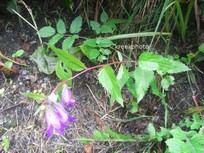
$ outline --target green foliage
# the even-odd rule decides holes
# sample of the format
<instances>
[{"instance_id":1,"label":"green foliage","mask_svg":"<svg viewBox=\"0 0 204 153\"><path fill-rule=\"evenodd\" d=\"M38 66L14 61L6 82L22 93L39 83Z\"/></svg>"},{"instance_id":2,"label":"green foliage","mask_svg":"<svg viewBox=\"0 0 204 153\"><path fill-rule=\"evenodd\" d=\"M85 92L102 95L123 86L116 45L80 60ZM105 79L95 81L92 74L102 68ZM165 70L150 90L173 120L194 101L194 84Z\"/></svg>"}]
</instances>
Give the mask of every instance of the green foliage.
<instances>
[{"instance_id":1,"label":"green foliage","mask_svg":"<svg viewBox=\"0 0 204 153\"><path fill-rule=\"evenodd\" d=\"M99 81L108 92L111 95L110 104L113 105L113 102L116 101L122 106L124 105L123 102L123 100L120 90L118 83L118 80L117 80L111 67L110 66L106 66L99 72L98 77Z\"/></svg>"},{"instance_id":2,"label":"green foliage","mask_svg":"<svg viewBox=\"0 0 204 153\"><path fill-rule=\"evenodd\" d=\"M194 2L196 0L190 0L187 5L186 12L183 12L184 9L182 8L187 4L182 4L182 1L176 0L173 3L172 1L173 5L171 5L165 13L165 22L167 23L166 26L167 31L171 30L170 27L169 22L171 17L172 18L173 16L175 26L177 27L178 32L179 32L182 39L184 41L185 39L187 27L190 16L190 14L193 8ZM172 12L172 17L171 14L171 10Z\"/></svg>"},{"instance_id":3,"label":"green foliage","mask_svg":"<svg viewBox=\"0 0 204 153\"><path fill-rule=\"evenodd\" d=\"M103 132L96 130L93 132L93 138L87 138L83 137L76 139L79 140L83 143L85 144L90 142L93 141L107 141L112 142L110 141L123 142L136 142L136 139L134 138L130 135L126 135L117 133L113 131L108 127L107 126L104 132Z\"/></svg>"},{"instance_id":4,"label":"green foliage","mask_svg":"<svg viewBox=\"0 0 204 153\"><path fill-rule=\"evenodd\" d=\"M194 124L196 122L194 118L191 123L185 121L182 126L177 126L173 125L172 128L166 128L160 127L160 131L157 131L152 123L149 123L147 127L149 134L145 135L139 135L135 136L120 134L113 131L109 128L106 128L104 132L103 132L96 130L93 133L93 137L91 138L81 138L77 139L79 140L83 143L89 143L93 141L117 141L124 142L122 141L137 142L155 143L159 142L164 141L166 145L164 152L169 153L199 153L204 152L204 139L203 128L204 120L200 119L201 123L202 121L202 126L197 127L196 130L191 128L190 129L186 129L190 124ZM200 117L196 114L193 114L194 117ZM185 129L187 130L183 130L182 127Z\"/></svg>"},{"instance_id":5,"label":"green foliage","mask_svg":"<svg viewBox=\"0 0 204 153\"><path fill-rule=\"evenodd\" d=\"M8 137L4 136L2 136L1 140L2 138L2 143L1 144L3 148L3 149L6 153L9 149L10 145L10 141Z\"/></svg>"},{"instance_id":6,"label":"green foliage","mask_svg":"<svg viewBox=\"0 0 204 153\"><path fill-rule=\"evenodd\" d=\"M39 103L46 99L46 96L42 93L22 93L23 96L33 99L37 102Z\"/></svg>"},{"instance_id":7,"label":"green foliage","mask_svg":"<svg viewBox=\"0 0 204 153\"><path fill-rule=\"evenodd\" d=\"M121 20L110 20L106 12L104 11L103 11L100 17L101 24L96 21L90 21L90 25L93 31L94 30L96 33L97 34L111 33L111 34L117 29L116 24L119 23L124 22L123 20L119 21Z\"/></svg>"}]
</instances>

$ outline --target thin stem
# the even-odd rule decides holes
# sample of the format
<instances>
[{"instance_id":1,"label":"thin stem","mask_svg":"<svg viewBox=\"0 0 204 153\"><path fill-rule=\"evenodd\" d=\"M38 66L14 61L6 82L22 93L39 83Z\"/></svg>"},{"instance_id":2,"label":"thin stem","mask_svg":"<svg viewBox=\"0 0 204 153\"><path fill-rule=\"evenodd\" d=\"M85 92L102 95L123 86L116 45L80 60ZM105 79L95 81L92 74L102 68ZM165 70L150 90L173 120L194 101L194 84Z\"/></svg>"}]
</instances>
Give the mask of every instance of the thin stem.
<instances>
[{"instance_id":1,"label":"thin stem","mask_svg":"<svg viewBox=\"0 0 204 153\"><path fill-rule=\"evenodd\" d=\"M52 92L53 93L61 86L71 80L72 80L77 77L83 74L84 73L85 73L91 70L104 67L110 65L118 64L131 62L135 63L138 61L119 61L121 62L116 62L105 64L95 66L87 68L79 73L72 77L57 84L57 85Z\"/></svg>"}]
</instances>

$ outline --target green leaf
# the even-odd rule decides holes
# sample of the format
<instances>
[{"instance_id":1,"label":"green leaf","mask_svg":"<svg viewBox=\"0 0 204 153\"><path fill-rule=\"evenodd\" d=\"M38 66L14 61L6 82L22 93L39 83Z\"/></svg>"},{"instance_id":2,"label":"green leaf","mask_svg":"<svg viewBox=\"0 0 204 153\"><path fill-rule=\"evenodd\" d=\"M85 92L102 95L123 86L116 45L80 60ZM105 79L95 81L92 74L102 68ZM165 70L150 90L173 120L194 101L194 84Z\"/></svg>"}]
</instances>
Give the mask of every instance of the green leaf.
<instances>
[{"instance_id":1,"label":"green leaf","mask_svg":"<svg viewBox=\"0 0 204 153\"><path fill-rule=\"evenodd\" d=\"M60 34L65 34L66 33L66 29L65 24L62 19L59 19L56 26L57 28L57 32Z\"/></svg>"},{"instance_id":2,"label":"green leaf","mask_svg":"<svg viewBox=\"0 0 204 153\"><path fill-rule=\"evenodd\" d=\"M113 53L108 49L100 48L99 51L100 51L102 55L108 56L109 55Z\"/></svg>"},{"instance_id":3,"label":"green leaf","mask_svg":"<svg viewBox=\"0 0 204 153\"><path fill-rule=\"evenodd\" d=\"M3 64L9 69L11 69L12 65L13 67L13 62L9 61L7 61Z\"/></svg>"},{"instance_id":4,"label":"green leaf","mask_svg":"<svg viewBox=\"0 0 204 153\"><path fill-rule=\"evenodd\" d=\"M154 79L154 73L155 72L151 71L144 70L138 67L139 68L136 68L133 75L134 75L135 83L135 92L137 96L136 99L137 97L137 102L140 102L143 98L149 87L151 83Z\"/></svg>"},{"instance_id":5,"label":"green leaf","mask_svg":"<svg viewBox=\"0 0 204 153\"><path fill-rule=\"evenodd\" d=\"M55 53L59 58L66 66L67 67L74 71L80 71L85 69L86 68L84 64L78 59L71 54L63 50L57 48L49 44L48 45Z\"/></svg>"},{"instance_id":6,"label":"green leaf","mask_svg":"<svg viewBox=\"0 0 204 153\"><path fill-rule=\"evenodd\" d=\"M109 47L115 44L110 40L106 38L102 38L100 37L96 39L96 43L98 47Z\"/></svg>"},{"instance_id":7,"label":"green leaf","mask_svg":"<svg viewBox=\"0 0 204 153\"><path fill-rule=\"evenodd\" d=\"M102 85L108 92L111 95L110 104L113 105L113 102L116 101L123 107L123 100L120 90L118 83L118 80L117 80L111 67L110 66L106 66L99 72L98 77L99 81Z\"/></svg>"},{"instance_id":8,"label":"green leaf","mask_svg":"<svg viewBox=\"0 0 204 153\"><path fill-rule=\"evenodd\" d=\"M54 45L62 38L63 38L64 35L60 34L57 34L53 36L48 42L49 44Z\"/></svg>"},{"instance_id":9,"label":"green leaf","mask_svg":"<svg viewBox=\"0 0 204 153\"><path fill-rule=\"evenodd\" d=\"M130 106L131 104L131 109L128 111L133 114L137 112L138 112L139 109L138 106L137 102L133 101L134 102L131 102Z\"/></svg>"},{"instance_id":10,"label":"green leaf","mask_svg":"<svg viewBox=\"0 0 204 153\"><path fill-rule=\"evenodd\" d=\"M204 53L204 43L203 43L199 46L198 50L203 53Z\"/></svg>"},{"instance_id":11,"label":"green leaf","mask_svg":"<svg viewBox=\"0 0 204 153\"><path fill-rule=\"evenodd\" d=\"M21 49L17 51L13 54L12 55L13 58L19 57L23 55L25 52L25 51Z\"/></svg>"},{"instance_id":12,"label":"green leaf","mask_svg":"<svg viewBox=\"0 0 204 153\"><path fill-rule=\"evenodd\" d=\"M42 72L47 73L45 74L50 74L54 72L56 65L57 59L54 57L46 56L45 53L45 49L41 47L38 47L32 55L30 56L31 60L33 60L38 66L39 71Z\"/></svg>"},{"instance_id":13,"label":"green leaf","mask_svg":"<svg viewBox=\"0 0 204 153\"><path fill-rule=\"evenodd\" d=\"M168 76L164 78L161 80L161 85L163 89L167 91L170 85L174 85L175 82L173 81L175 80L173 76Z\"/></svg>"},{"instance_id":14,"label":"green leaf","mask_svg":"<svg viewBox=\"0 0 204 153\"><path fill-rule=\"evenodd\" d=\"M80 16L76 17L72 22L70 28L70 33L75 34L75 33L79 33L81 31L82 21L82 17Z\"/></svg>"},{"instance_id":15,"label":"green leaf","mask_svg":"<svg viewBox=\"0 0 204 153\"><path fill-rule=\"evenodd\" d=\"M7 152L10 146L10 142L8 137L2 136L2 142L3 140L2 145L2 146L5 152L6 151ZM2 151L3 153L3 150Z\"/></svg>"},{"instance_id":16,"label":"green leaf","mask_svg":"<svg viewBox=\"0 0 204 153\"><path fill-rule=\"evenodd\" d=\"M165 141L168 147L169 147L169 151L172 153L184 153L185 143L182 141L177 139L171 138L172 139L167 139L169 140Z\"/></svg>"},{"instance_id":17,"label":"green leaf","mask_svg":"<svg viewBox=\"0 0 204 153\"><path fill-rule=\"evenodd\" d=\"M171 130L170 132L173 136L173 138L181 140L186 140L187 139L186 134L186 132L184 131L179 127L176 128Z\"/></svg>"},{"instance_id":18,"label":"green leaf","mask_svg":"<svg viewBox=\"0 0 204 153\"><path fill-rule=\"evenodd\" d=\"M96 31L97 34L100 33L99 29L100 31L100 27L101 25L96 21L90 21L90 25L92 29L92 30Z\"/></svg>"},{"instance_id":19,"label":"green leaf","mask_svg":"<svg viewBox=\"0 0 204 153\"><path fill-rule=\"evenodd\" d=\"M63 65L64 64L60 61L59 60L56 66L56 74L59 79L63 81L68 79L69 78L73 77L72 76L72 71L70 69ZM72 86L72 81L71 80L68 82L69 86Z\"/></svg>"},{"instance_id":20,"label":"green leaf","mask_svg":"<svg viewBox=\"0 0 204 153\"><path fill-rule=\"evenodd\" d=\"M55 29L50 26L46 26L46 27L41 28L39 31L40 36L43 38L49 37L55 34Z\"/></svg>"},{"instance_id":21,"label":"green leaf","mask_svg":"<svg viewBox=\"0 0 204 153\"><path fill-rule=\"evenodd\" d=\"M105 133L106 132L101 132L97 130L96 130L92 133L94 134L94 138L98 140L106 140L110 139L109 134Z\"/></svg>"},{"instance_id":22,"label":"green leaf","mask_svg":"<svg viewBox=\"0 0 204 153\"><path fill-rule=\"evenodd\" d=\"M67 50L71 47L72 47L72 46L77 38L78 38L78 35L74 35L70 36L65 39L64 40L62 44L62 50L66 51Z\"/></svg>"},{"instance_id":23,"label":"green leaf","mask_svg":"<svg viewBox=\"0 0 204 153\"><path fill-rule=\"evenodd\" d=\"M160 97L161 99L162 95L162 94L158 87L158 82L156 78L151 82L150 86L151 84L152 93L155 94L155 95Z\"/></svg>"},{"instance_id":24,"label":"green leaf","mask_svg":"<svg viewBox=\"0 0 204 153\"><path fill-rule=\"evenodd\" d=\"M46 99L46 96L42 93L35 93L37 94L33 93L21 93L23 96L33 99L37 102L39 103Z\"/></svg>"},{"instance_id":25,"label":"green leaf","mask_svg":"<svg viewBox=\"0 0 204 153\"><path fill-rule=\"evenodd\" d=\"M100 17L101 22L105 23L106 22L107 22L109 18L106 12L104 11L103 11Z\"/></svg>"},{"instance_id":26,"label":"green leaf","mask_svg":"<svg viewBox=\"0 0 204 153\"><path fill-rule=\"evenodd\" d=\"M95 48L96 46L96 39L88 39L83 43L86 45L90 47L91 47Z\"/></svg>"},{"instance_id":27,"label":"green leaf","mask_svg":"<svg viewBox=\"0 0 204 153\"><path fill-rule=\"evenodd\" d=\"M155 129L152 123L149 123L148 125L148 129L150 137L153 138L155 137L156 133Z\"/></svg>"},{"instance_id":28,"label":"green leaf","mask_svg":"<svg viewBox=\"0 0 204 153\"><path fill-rule=\"evenodd\" d=\"M125 68L126 67L121 64L117 75L118 85L119 83L119 87L121 90L124 85L125 85L129 78L129 73L127 69Z\"/></svg>"},{"instance_id":29,"label":"green leaf","mask_svg":"<svg viewBox=\"0 0 204 153\"><path fill-rule=\"evenodd\" d=\"M113 131L108 127L106 127L105 131L108 135L109 133L109 136L113 139L119 139L123 140L121 139L125 140L129 139L133 139L131 135L126 135L118 133L117 133Z\"/></svg>"},{"instance_id":30,"label":"green leaf","mask_svg":"<svg viewBox=\"0 0 204 153\"><path fill-rule=\"evenodd\" d=\"M180 62L173 60L165 58L159 55L155 54L151 52L145 52L141 54L139 58L139 66L141 69L148 70L157 70L157 72L161 74L170 73L177 73L184 72L190 70L187 66Z\"/></svg>"},{"instance_id":31,"label":"green leaf","mask_svg":"<svg viewBox=\"0 0 204 153\"><path fill-rule=\"evenodd\" d=\"M95 59L100 55L100 52L96 49L92 49L89 53L89 59L92 59L90 60Z\"/></svg>"},{"instance_id":32,"label":"green leaf","mask_svg":"<svg viewBox=\"0 0 204 153\"><path fill-rule=\"evenodd\" d=\"M113 29L109 26L105 25L102 25L100 28L100 33L113 33Z\"/></svg>"}]
</instances>

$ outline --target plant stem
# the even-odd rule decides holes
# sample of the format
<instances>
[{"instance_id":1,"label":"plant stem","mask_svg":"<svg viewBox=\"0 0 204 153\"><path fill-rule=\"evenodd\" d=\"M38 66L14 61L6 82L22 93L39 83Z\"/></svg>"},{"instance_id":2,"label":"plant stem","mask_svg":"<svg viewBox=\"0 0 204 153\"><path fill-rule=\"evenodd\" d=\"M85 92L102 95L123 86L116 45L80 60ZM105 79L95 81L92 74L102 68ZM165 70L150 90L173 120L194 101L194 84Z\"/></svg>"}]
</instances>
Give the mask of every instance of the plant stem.
<instances>
[{"instance_id":1,"label":"plant stem","mask_svg":"<svg viewBox=\"0 0 204 153\"><path fill-rule=\"evenodd\" d=\"M138 61L122 61L118 62L114 62L106 64L99 65L87 68L74 76L59 83L57 85L52 92L53 93L61 86L71 80L83 74L84 73L85 73L91 70L100 68L110 65L118 64L131 62L135 63Z\"/></svg>"}]
</instances>

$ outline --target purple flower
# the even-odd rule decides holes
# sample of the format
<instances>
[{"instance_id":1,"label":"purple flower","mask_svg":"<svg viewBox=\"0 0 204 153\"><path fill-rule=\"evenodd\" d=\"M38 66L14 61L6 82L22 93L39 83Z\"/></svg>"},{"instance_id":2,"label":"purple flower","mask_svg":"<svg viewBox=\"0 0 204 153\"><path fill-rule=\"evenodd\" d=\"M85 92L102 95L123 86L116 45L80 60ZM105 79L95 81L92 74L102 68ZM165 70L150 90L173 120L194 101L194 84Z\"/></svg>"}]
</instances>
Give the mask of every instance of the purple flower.
<instances>
[{"instance_id":1,"label":"purple flower","mask_svg":"<svg viewBox=\"0 0 204 153\"><path fill-rule=\"evenodd\" d=\"M54 103L53 101L53 106L50 105L48 109L46 110L45 114L47 125L47 138L51 137L54 131L55 132L59 134L62 135L64 134L64 129L68 127L67 125L69 122L73 122L77 119L68 114L66 110L64 109L63 105L59 103ZM49 102L51 105L50 101Z\"/></svg>"},{"instance_id":2,"label":"purple flower","mask_svg":"<svg viewBox=\"0 0 204 153\"><path fill-rule=\"evenodd\" d=\"M62 104L68 106L66 107L70 108L76 105L75 102L75 100L73 96L72 95L71 91L66 84L65 86L64 84L62 91Z\"/></svg>"}]
</instances>

